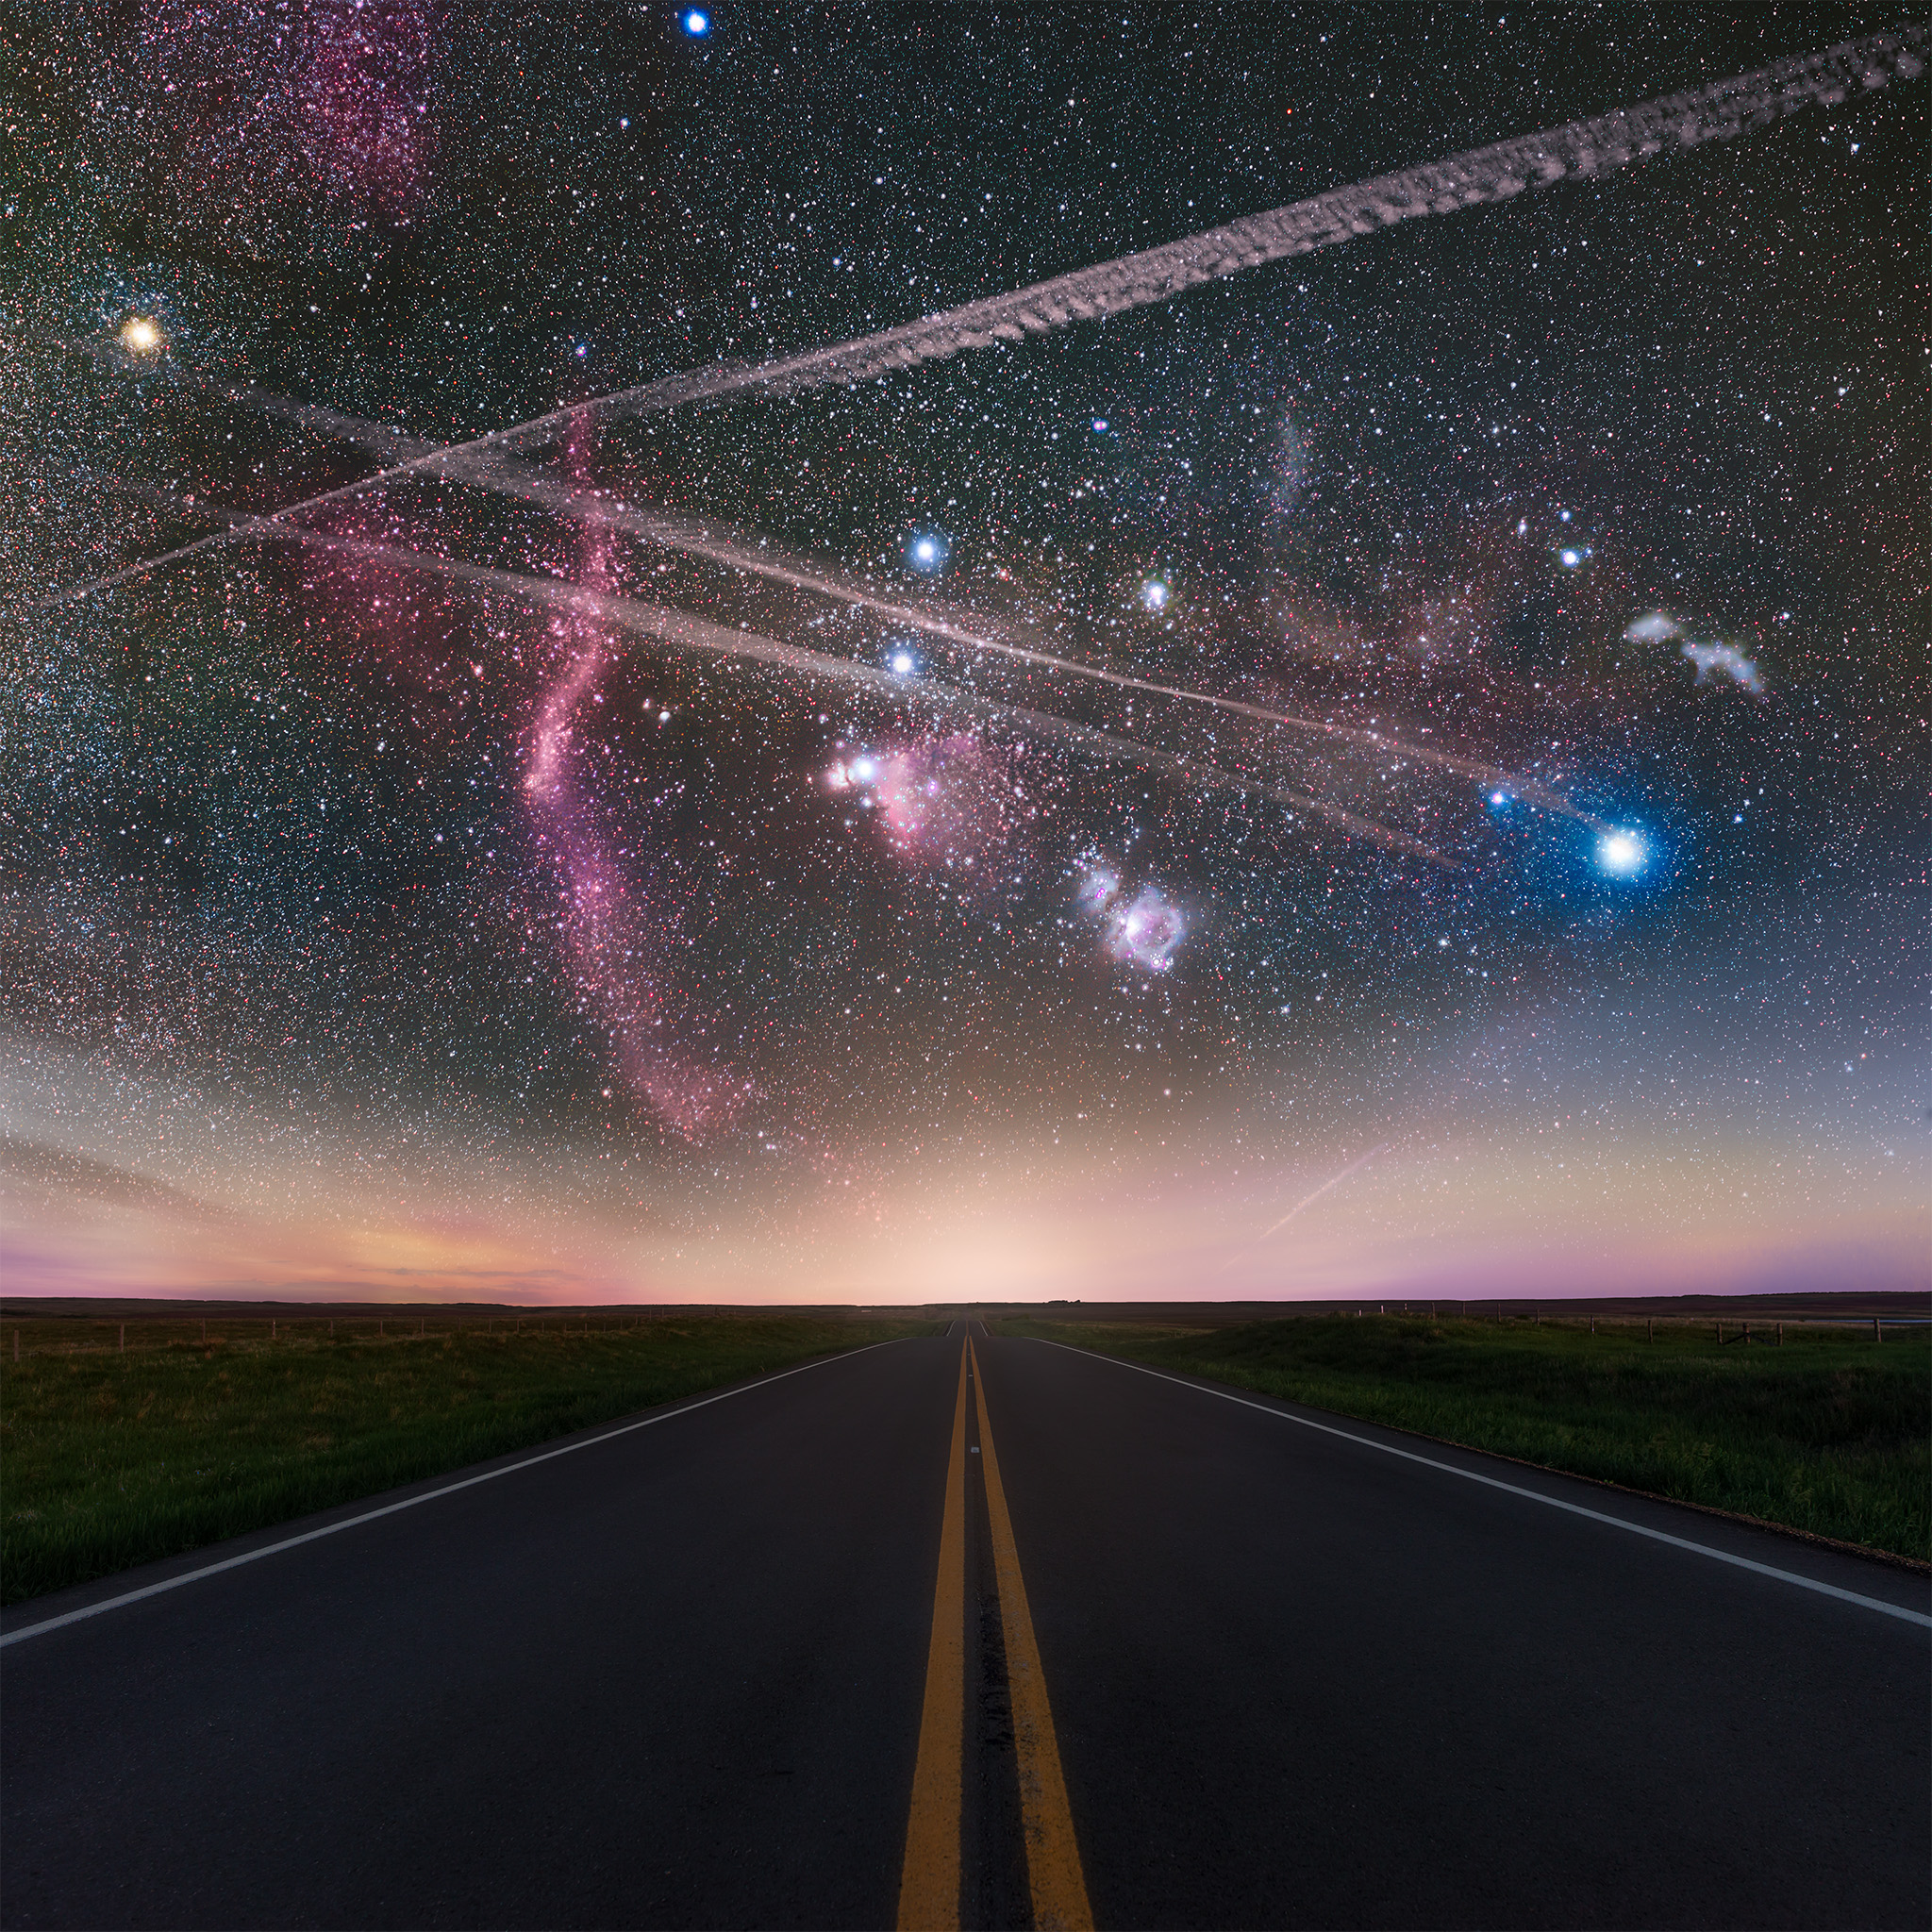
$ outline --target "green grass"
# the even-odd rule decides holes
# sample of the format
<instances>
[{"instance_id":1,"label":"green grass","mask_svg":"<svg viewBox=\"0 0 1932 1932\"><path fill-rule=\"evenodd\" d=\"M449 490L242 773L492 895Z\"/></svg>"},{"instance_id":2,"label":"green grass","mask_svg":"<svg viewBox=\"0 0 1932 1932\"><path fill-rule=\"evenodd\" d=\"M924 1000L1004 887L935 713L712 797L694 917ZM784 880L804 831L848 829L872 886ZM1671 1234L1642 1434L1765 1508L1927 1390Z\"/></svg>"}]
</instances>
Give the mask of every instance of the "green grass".
<instances>
[{"instance_id":1,"label":"green grass","mask_svg":"<svg viewBox=\"0 0 1932 1932\"><path fill-rule=\"evenodd\" d=\"M1063 1341L1448 1441L1923 1561L1932 1557L1932 1339L1924 1328L1897 1331L1877 1344L1867 1330L1786 1326L1783 1346L1717 1342L1711 1322L1659 1324L1651 1342L1641 1324L1579 1324L1307 1317L1204 1331L1008 1319L996 1330ZM1753 1322L1754 1335L1770 1342L1770 1324Z\"/></svg>"},{"instance_id":2,"label":"green grass","mask_svg":"<svg viewBox=\"0 0 1932 1932\"><path fill-rule=\"evenodd\" d=\"M158 1340L144 1324L128 1324L134 1347L119 1353L114 1332L71 1323L8 1324L0 1341L0 1600L9 1604L443 1472L710 1388L896 1336L936 1332L929 1323L735 1316L648 1319L636 1325L573 1328L554 1320L518 1335L507 1322L416 1334L414 1317L331 1339L323 1323L281 1324L273 1342L265 1322L218 1324L229 1333L208 1341ZM26 1335L21 1361L11 1359L15 1333Z\"/></svg>"}]
</instances>

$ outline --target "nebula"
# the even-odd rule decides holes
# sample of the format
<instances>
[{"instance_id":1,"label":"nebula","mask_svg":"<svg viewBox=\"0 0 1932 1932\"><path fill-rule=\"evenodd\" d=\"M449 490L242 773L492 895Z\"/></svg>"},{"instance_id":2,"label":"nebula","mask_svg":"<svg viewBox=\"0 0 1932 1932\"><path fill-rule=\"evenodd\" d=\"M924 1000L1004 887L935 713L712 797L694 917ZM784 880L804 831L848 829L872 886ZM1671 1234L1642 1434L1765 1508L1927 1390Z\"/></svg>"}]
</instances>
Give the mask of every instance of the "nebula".
<instances>
[{"instance_id":1,"label":"nebula","mask_svg":"<svg viewBox=\"0 0 1932 1932\"><path fill-rule=\"evenodd\" d=\"M1688 636L1682 625L1663 612L1652 611L1633 622L1623 634L1628 642L1667 642L1681 640L1680 655L1695 668L1695 683L1703 685L1712 671L1721 673L1754 695L1764 695L1766 685L1758 665L1732 643Z\"/></svg>"},{"instance_id":2,"label":"nebula","mask_svg":"<svg viewBox=\"0 0 1932 1932\"><path fill-rule=\"evenodd\" d=\"M670 1036L671 990L661 961L671 919L662 906L654 904L612 849L597 803L575 767L576 713L621 654L592 613L578 610L552 617L547 627L562 667L539 702L530 739L524 788L535 841L550 858L557 883L555 926L573 980L600 1014L625 1078L667 1124L690 1140L729 1121L744 1096L744 1087L685 1055ZM615 586L608 533L588 525L580 531L577 564L585 585L601 593ZM588 426L569 444L568 458L579 475L589 455Z\"/></svg>"},{"instance_id":3,"label":"nebula","mask_svg":"<svg viewBox=\"0 0 1932 1932\"><path fill-rule=\"evenodd\" d=\"M887 832L899 850L925 863L977 875L990 884L997 862L1031 811L1013 770L1015 754L995 754L971 734L956 733L903 749L877 760L873 785Z\"/></svg>"},{"instance_id":4,"label":"nebula","mask_svg":"<svg viewBox=\"0 0 1932 1932\"><path fill-rule=\"evenodd\" d=\"M185 0L151 0L110 25L99 51L98 108L139 116L156 95L170 103L164 135L135 176L102 184L140 218L212 232L245 256L266 258L294 248L338 254L360 220L405 223L420 210L429 188L437 146L436 101L443 35L424 0L310 0L294 9L259 0L225 0L214 6ZM318 198L329 213L315 221Z\"/></svg>"},{"instance_id":5,"label":"nebula","mask_svg":"<svg viewBox=\"0 0 1932 1932\"><path fill-rule=\"evenodd\" d=\"M1081 912L1103 925L1103 949L1113 958L1155 974L1168 972L1189 927L1181 908L1155 884L1144 884L1127 900L1118 870L1091 850L1076 864L1076 905Z\"/></svg>"},{"instance_id":6,"label":"nebula","mask_svg":"<svg viewBox=\"0 0 1932 1932\"><path fill-rule=\"evenodd\" d=\"M1174 955L1187 930L1182 911L1156 887L1145 886L1126 908L1112 916L1107 939L1107 950L1116 958L1153 973L1164 973L1172 966Z\"/></svg>"}]
</instances>

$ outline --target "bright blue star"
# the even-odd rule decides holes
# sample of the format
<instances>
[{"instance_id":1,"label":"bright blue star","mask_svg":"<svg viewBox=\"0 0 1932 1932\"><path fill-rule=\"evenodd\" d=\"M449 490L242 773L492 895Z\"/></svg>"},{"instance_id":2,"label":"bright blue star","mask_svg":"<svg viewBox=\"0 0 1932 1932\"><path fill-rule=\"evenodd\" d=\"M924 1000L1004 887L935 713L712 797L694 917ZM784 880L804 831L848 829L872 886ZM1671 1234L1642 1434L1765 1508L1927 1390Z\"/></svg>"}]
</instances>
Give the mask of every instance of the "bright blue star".
<instances>
[{"instance_id":1,"label":"bright blue star","mask_svg":"<svg viewBox=\"0 0 1932 1932\"><path fill-rule=\"evenodd\" d=\"M709 16L702 10L692 8L682 14L681 24L686 33L694 38L706 36L710 31L711 22Z\"/></svg>"},{"instance_id":2,"label":"bright blue star","mask_svg":"<svg viewBox=\"0 0 1932 1932\"><path fill-rule=\"evenodd\" d=\"M895 674L903 676L911 675L917 668L917 660L910 651L900 649L893 652L889 660L889 668Z\"/></svg>"},{"instance_id":3,"label":"bright blue star","mask_svg":"<svg viewBox=\"0 0 1932 1932\"><path fill-rule=\"evenodd\" d=\"M1599 869L1615 877L1631 877L1641 870L1648 857L1644 841L1635 833L1624 830L1614 830L1606 833L1599 841L1596 855Z\"/></svg>"},{"instance_id":4,"label":"bright blue star","mask_svg":"<svg viewBox=\"0 0 1932 1932\"><path fill-rule=\"evenodd\" d=\"M914 532L908 541L906 557L912 569L925 575L935 575L944 568L950 550L950 541L942 532L928 529Z\"/></svg>"}]
</instances>

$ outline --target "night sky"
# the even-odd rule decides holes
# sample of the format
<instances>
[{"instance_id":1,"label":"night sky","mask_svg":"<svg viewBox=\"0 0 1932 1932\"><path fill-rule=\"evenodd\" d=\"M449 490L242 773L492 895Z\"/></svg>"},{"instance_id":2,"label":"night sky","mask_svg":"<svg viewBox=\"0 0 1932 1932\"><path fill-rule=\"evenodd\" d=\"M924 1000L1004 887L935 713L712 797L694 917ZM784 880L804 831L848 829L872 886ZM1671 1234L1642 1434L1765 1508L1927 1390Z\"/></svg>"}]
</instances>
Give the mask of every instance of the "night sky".
<instances>
[{"instance_id":1,"label":"night sky","mask_svg":"<svg viewBox=\"0 0 1932 1932\"><path fill-rule=\"evenodd\" d=\"M0 25L0 598L6 670L0 951L8 1291L607 1300L1445 1296L1926 1286L1924 79L1906 80L1723 141L1372 234L1117 315L858 382L561 423L488 480L417 472L259 532L246 523L401 459L670 375L834 344L1338 187L1894 27L1872 8L1149 8L444 7L416 0L158 0L12 11ZM75 599L57 596L207 537L220 540Z\"/></svg>"}]
</instances>

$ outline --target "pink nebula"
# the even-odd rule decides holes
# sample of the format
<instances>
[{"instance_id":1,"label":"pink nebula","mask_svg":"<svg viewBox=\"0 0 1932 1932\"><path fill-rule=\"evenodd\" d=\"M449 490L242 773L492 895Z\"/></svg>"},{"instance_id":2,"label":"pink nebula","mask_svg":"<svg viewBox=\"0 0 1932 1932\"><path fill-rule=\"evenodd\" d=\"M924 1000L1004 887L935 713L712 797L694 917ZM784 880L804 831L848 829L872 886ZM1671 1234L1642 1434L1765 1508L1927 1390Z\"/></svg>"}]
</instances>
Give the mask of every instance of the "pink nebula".
<instances>
[{"instance_id":1,"label":"pink nebula","mask_svg":"<svg viewBox=\"0 0 1932 1932\"><path fill-rule=\"evenodd\" d=\"M1186 930L1184 916L1156 887L1144 887L1127 908L1112 915L1106 948L1116 958L1154 973L1167 972Z\"/></svg>"},{"instance_id":2,"label":"pink nebula","mask_svg":"<svg viewBox=\"0 0 1932 1932\"><path fill-rule=\"evenodd\" d=\"M375 5L339 0L334 6L311 6L308 10L308 31L292 75L293 136L314 177L333 192L367 203L390 215L402 215L415 204L426 183L430 157L429 76L436 49L430 20L422 7L406 0L375 0Z\"/></svg>"},{"instance_id":3,"label":"pink nebula","mask_svg":"<svg viewBox=\"0 0 1932 1932\"><path fill-rule=\"evenodd\" d=\"M538 701L523 790L532 829L558 879L555 924L575 984L598 1011L626 1081L670 1126L691 1140L729 1121L748 1091L744 1085L687 1057L670 1040L674 989L660 962L675 919L653 902L615 852L604 812L578 774L576 713L621 655L604 627L586 616L554 618L548 627L561 659L560 673ZM579 578L591 590L608 591L617 588L608 528L585 525L579 537ZM566 459L581 479L587 456L583 431L572 438Z\"/></svg>"},{"instance_id":4,"label":"pink nebula","mask_svg":"<svg viewBox=\"0 0 1932 1932\"><path fill-rule=\"evenodd\" d=\"M147 118L152 131L126 182L151 217L214 227L250 255L278 250L310 234L320 200L345 213L403 221L419 209L430 186L436 142L435 104L446 37L431 0L306 0L291 8L273 0L149 0L127 37L109 37L98 88ZM339 225L325 222L324 231L341 239Z\"/></svg>"},{"instance_id":5,"label":"pink nebula","mask_svg":"<svg viewBox=\"0 0 1932 1932\"><path fill-rule=\"evenodd\" d=\"M870 784L889 836L901 853L926 865L945 867L969 881L978 873L991 884L1000 860L1024 823L1035 813L1008 757L991 752L971 734L953 734L871 759ZM848 766L849 782L858 782L856 766Z\"/></svg>"}]
</instances>

